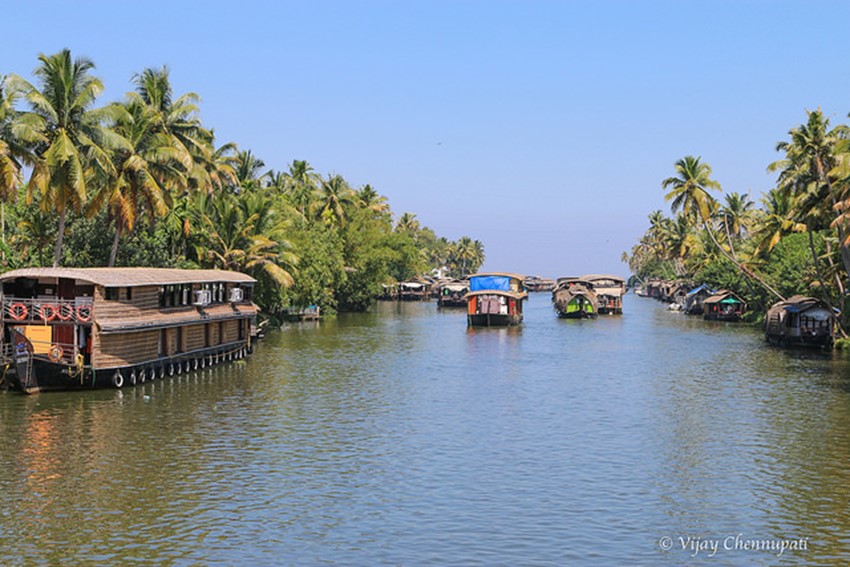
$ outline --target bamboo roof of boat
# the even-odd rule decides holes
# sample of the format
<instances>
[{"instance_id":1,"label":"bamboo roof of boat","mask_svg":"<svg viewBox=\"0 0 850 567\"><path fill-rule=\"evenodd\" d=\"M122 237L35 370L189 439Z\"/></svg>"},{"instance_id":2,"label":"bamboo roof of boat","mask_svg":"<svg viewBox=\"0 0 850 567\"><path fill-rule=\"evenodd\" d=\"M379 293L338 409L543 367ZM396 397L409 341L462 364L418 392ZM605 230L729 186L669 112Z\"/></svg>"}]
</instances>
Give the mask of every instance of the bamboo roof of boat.
<instances>
[{"instance_id":1,"label":"bamboo roof of boat","mask_svg":"<svg viewBox=\"0 0 850 567\"><path fill-rule=\"evenodd\" d=\"M624 284L626 280L620 276L604 274L588 274L580 277L580 279L591 281L608 280L622 284Z\"/></svg>"},{"instance_id":2,"label":"bamboo roof of boat","mask_svg":"<svg viewBox=\"0 0 850 567\"><path fill-rule=\"evenodd\" d=\"M0 281L7 281L19 278L59 278L80 280L107 287L131 287L193 283L256 283L255 279L243 273L223 270L127 267L69 268L36 267L17 269L0 274Z\"/></svg>"},{"instance_id":3,"label":"bamboo roof of boat","mask_svg":"<svg viewBox=\"0 0 850 567\"><path fill-rule=\"evenodd\" d=\"M817 307L828 309L827 303L822 300L807 296L795 295L785 300L780 301L771 306L768 310L768 315L779 310L786 310L790 312L801 313ZM838 308L834 308L835 312L839 312Z\"/></svg>"}]
</instances>

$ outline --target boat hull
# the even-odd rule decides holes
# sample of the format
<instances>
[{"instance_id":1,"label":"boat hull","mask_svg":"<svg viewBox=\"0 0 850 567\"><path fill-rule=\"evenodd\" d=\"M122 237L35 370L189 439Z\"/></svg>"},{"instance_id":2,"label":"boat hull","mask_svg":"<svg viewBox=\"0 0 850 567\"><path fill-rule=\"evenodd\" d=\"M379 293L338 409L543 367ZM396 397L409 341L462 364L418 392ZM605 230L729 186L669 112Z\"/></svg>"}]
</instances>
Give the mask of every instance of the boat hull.
<instances>
[{"instance_id":1,"label":"boat hull","mask_svg":"<svg viewBox=\"0 0 850 567\"><path fill-rule=\"evenodd\" d=\"M468 314L468 326L473 327L496 327L515 326L522 323L522 314L509 315L507 314L495 314L485 313L483 314Z\"/></svg>"},{"instance_id":2,"label":"boat hull","mask_svg":"<svg viewBox=\"0 0 850 567\"><path fill-rule=\"evenodd\" d=\"M7 376L9 385L15 390L25 393L34 393L50 391L81 390L130 387L149 381L157 380L243 358L251 353L252 349L247 342L239 342L207 348L189 353L184 353L139 364L106 368L78 367L72 364L51 361L38 357L34 357L25 363L18 364L16 370ZM25 364L29 364L31 368L28 372Z\"/></svg>"}]
</instances>

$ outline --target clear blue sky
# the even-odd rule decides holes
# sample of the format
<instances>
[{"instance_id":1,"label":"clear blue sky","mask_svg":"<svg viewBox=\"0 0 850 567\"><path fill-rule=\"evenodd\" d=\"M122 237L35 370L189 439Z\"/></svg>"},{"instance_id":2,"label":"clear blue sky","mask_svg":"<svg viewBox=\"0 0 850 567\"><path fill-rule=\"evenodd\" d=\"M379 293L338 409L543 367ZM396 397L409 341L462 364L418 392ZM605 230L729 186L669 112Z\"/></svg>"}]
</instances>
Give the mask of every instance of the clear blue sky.
<instances>
[{"instance_id":1,"label":"clear blue sky","mask_svg":"<svg viewBox=\"0 0 850 567\"><path fill-rule=\"evenodd\" d=\"M203 97L201 120L215 130L218 143L234 141L280 171L294 159L307 159L320 174L340 173L357 188L368 182L387 197L395 213L414 212L422 224L453 240L465 234L486 243L486 268L556 277L591 272L628 273L619 256L643 234L652 209L668 210L660 185L678 159L691 153L710 163L725 191L750 192L755 200L772 185L765 166L779 157L774 145L805 119L805 109L822 108L834 124L850 122L850 80L845 57L850 2L802 1L501 1L497 0L233 2L202 1L78 2L13 1L5 3L0 46L0 74L13 72L30 79L39 53L51 54L65 47L92 59L107 88L102 103L119 99L132 88L130 76L148 66L169 65L176 93L195 91Z\"/></svg>"}]
</instances>

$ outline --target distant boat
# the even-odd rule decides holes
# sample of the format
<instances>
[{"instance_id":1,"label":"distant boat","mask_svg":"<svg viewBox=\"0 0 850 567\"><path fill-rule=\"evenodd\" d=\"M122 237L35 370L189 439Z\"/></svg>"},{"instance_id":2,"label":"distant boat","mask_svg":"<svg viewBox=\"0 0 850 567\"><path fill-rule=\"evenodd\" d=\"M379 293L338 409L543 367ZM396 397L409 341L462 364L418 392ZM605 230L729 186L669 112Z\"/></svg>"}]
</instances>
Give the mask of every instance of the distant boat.
<instances>
[{"instance_id":1,"label":"distant boat","mask_svg":"<svg viewBox=\"0 0 850 567\"><path fill-rule=\"evenodd\" d=\"M552 295L552 300L559 317L564 318L596 318L598 314L598 298L592 283L583 279L567 277L558 279Z\"/></svg>"},{"instance_id":2,"label":"distant boat","mask_svg":"<svg viewBox=\"0 0 850 567\"><path fill-rule=\"evenodd\" d=\"M527 292L538 292L553 291L556 284L555 280L538 276L529 276L524 279L523 284Z\"/></svg>"},{"instance_id":3,"label":"distant boat","mask_svg":"<svg viewBox=\"0 0 850 567\"><path fill-rule=\"evenodd\" d=\"M467 318L468 326L474 327L507 326L519 325L523 320L522 303L528 296L522 285L523 276L509 273L496 272L475 274L469 277L469 291L465 296L467 304Z\"/></svg>"},{"instance_id":4,"label":"distant boat","mask_svg":"<svg viewBox=\"0 0 850 567\"><path fill-rule=\"evenodd\" d=\"M466 280L450 280L437 285L437 289L438 307L462 307L466 305L465 295L469 292L469 282Z\"/></svg>"},{"instance_id":5,"label":"distant boat","mask_svg":"<svg viewBox=\"0 0 850 567\"><path fill-rule=\"evenodd\" d=\"M592 274L581 276L580 279L591 283L597 298L599 314L622 314L622 298L625 293L625 279L614 275L604 275Z\"/></svg>"}]
</instances>

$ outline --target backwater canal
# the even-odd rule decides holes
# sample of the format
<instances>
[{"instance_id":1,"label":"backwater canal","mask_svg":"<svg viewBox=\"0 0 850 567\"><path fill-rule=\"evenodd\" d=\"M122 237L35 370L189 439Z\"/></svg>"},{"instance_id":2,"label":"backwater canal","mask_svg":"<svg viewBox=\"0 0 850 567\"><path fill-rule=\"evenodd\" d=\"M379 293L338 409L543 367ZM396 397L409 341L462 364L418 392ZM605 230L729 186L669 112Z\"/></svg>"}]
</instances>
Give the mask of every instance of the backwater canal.
<instances>
[{"instance_id":1,"label":"backwater canal","mask_svg":"<svg viewBox=\"0 0 850 567\"><path fill-rule=\"evenodd\" d=\"M317 324L291 325L266 337L250 359L122 390L34 395L0 394L0 564L7 565L435 565L835 565L850 562L850 359L840 354L783 351L766 345L760 332L745 325L711 322L672 313L653 300L626 296L625 314L588 321L558 320L546 293L531 295L521 329L467 330L463 310L440 311L434 303L380 303L374 313L345 315Z\"/></svg>"}]
</instances>

